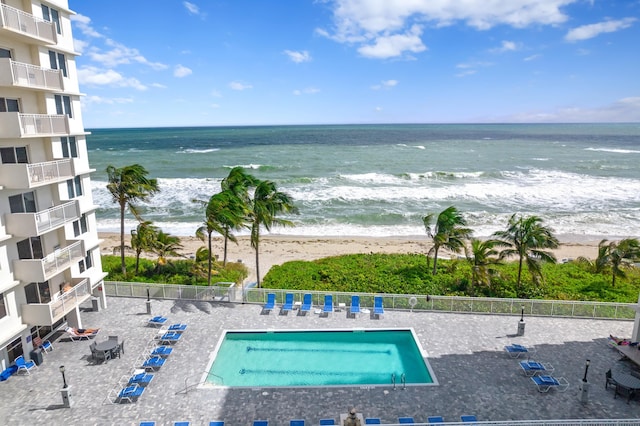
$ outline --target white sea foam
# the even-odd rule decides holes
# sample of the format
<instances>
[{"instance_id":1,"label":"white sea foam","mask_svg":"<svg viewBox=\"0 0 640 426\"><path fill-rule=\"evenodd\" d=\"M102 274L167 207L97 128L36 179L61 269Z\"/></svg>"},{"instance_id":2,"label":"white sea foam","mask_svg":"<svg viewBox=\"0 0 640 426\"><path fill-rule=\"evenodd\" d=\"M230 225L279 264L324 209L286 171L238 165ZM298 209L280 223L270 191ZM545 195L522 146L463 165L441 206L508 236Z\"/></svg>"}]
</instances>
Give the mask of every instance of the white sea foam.
<instances>
[{"instance_id":1,"label":"white sea foam","mask_svg":"<svg viewBox=\"0 0 640 426\"><path fill-rule=\"evenodd\" d=\"M201 149L192 149L188 148L177 152L178 153L185 153L189 154L194 153L207 153L216 152L220 150L219 148Z\"/></svg>"},{"instance_id":2,"label":"white sea foam","mask_svg":"<svg viewBox=\"0 0 640 426\"><path fill-rule=\"evenodd\" d=\"M614 153L629 154L640 154L640 150L619 149L603 148L585 148L586 151L608 152Z\"/></svg>"}]
</instances>

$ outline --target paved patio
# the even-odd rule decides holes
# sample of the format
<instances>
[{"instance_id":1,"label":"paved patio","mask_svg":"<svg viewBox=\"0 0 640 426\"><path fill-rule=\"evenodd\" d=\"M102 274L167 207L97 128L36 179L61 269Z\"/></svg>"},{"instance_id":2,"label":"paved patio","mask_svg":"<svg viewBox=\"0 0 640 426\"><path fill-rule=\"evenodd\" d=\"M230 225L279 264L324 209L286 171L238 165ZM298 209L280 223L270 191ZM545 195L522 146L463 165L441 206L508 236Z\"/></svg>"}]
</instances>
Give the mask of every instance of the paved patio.
<instances>
[{"instance_id":1,"label":"paved patio","mask_svg":"<svg viewBox=\"0 0 640 426\"><path fill-rule=\"evenodd\" d=\"M192 425L207 425L210 420L225 420L227 425L249 425L254 419L269 419L271 425L288 425L289 420L299 418L312 425L322 418L335 418L354 406L367 417L380 417L385 423L395 423L399 416L413 416L417 422L426 422L428 416L441 415L448 421L458 421L461 414L475 414L479 420L566 419L589 418L640 418L640 403L636 400L614 399L612 389L604 390L605 373L609 368L630 369L629 363L620 361L617 352L606 345L608 334L630 336L634 324L629 321L592 320L526 317L526 336L515 336L519 317L484 315L388 311L382 320L374 320L365 315L349 320L343 311L324 319L314 314L301 317L291 313L285 316L276 311L261 316L261 306L210 302L152 301L153 314L167 315L170 323L188 323L188 328L167 361L137 403L112 405L105 399L123 376L129 376L157 332L147 326L146 300L110 297L106 311L90 312L88 304L82 314L84 328L100 327L98 342L113 334L126 340L124 356L99 366L88 362L89 342L69 342L63 334L53 342L54 351L45 355L44 363L28 376L13 376L1 384L0 420L6 425L137 425L140 420L155 420L158 425L169 425L178 420L190 421ZM411 387L405 389L348 387L283 389L204 389L193 387L185 393L185 385L194 385L200 380L223 329L315 329L352 327L380 328L393 327L413 327L429 355L429 361L439 381L439 386ZM567 392L538 393L532 381L522 374L517 361L508 356L502 347L511 343L533 345L538 350L535 359L553 364L557 376L565 377L571 385ZM73 407L62 408L60 364L66 366L66 378L71 387ZM589 403L580 403L578 386L583 377L586 358L592 361L587 375L591 385Z\"/></svg>"}]
</instances>

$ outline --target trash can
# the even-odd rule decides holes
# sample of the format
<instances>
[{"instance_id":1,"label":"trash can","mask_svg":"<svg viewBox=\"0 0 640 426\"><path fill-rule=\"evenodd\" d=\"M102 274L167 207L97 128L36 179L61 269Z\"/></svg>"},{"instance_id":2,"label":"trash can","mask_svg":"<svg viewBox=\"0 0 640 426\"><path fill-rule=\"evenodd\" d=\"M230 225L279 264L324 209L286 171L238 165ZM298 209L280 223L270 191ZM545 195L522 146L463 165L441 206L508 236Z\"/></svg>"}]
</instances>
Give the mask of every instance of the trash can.
<instances>
[{"instance_id":1,"label":"trash can","mask_svg":"<svg viewBox=\"0 0 640 426\"><path fill-rule=\"evenodd\" d=\"M42 349L38 348L33 350L30 353L30 359L34 361L36 365L40 366L43 362L43 358Z\"/></svg>"},{"instance_id":2,"label":"trash can","mask_svg":"<svg viewBox=\"0 0 640 426\"><path fill-rule=\"evenodd\" d=\"M92 305L92 309L95 313L96 312L100 311L100 303L99 298L95 297L94 296L91 300Z\"/></svg>"}]
</instances>

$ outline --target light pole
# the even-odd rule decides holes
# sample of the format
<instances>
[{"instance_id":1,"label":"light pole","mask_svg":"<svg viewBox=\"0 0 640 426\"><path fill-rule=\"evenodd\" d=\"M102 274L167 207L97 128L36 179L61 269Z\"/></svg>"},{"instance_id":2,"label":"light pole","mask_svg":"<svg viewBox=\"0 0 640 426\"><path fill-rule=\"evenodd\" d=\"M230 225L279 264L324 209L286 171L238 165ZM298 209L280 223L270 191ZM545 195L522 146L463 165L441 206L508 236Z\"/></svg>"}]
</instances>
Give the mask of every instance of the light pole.
<instances>
[{"instance_id":1,"label":"light pole","mask_svg":"<svg viewBox=\"0 0 640 426\"><path fill-rule=\"evenodd\" d=\"M580 399L582 403L586 403L588 402L589 392L589 384L587 381L587 375L590 363L590 359L587 359L585 364L585 368L584 375L582 381L580 385Z\"/></svg>"},{"instance_id":2,"label":"light pole","mask_svg":"<svg viewBox=\"0 0 640 426\"><path fill-rule=\"evenodd\" d=\"M525 307L523 306L525 305L521 306L521 317L520 322L524 322L524 313Z\"/></svg>"},{"instance_id":3,"label":"light pole","mask_svg":"<svg viewBox=\"0 0 640 426\"><path fill-rule=\"evenodd\" d=\"M148 315L151 315L151 305L150 294L150 290L148 286L146 289L147 297L146 306L146 310Z\"/></svg>"},{"instance_id":4,"label":"light pole","mask_svg":"<svg viewBox=\"0 0 640 426\"><path fill-rule=\"evenodd\" d=\"M63 389L66 389L68 386L66 380L65 373L65 369L64 365L62 365L59 367L59 371L61 372L63 380Z\"/></svg>"},{"instance_id":5,"label":"light pole","mask_svg":"<svg viewBox=\"0 0 640 426\"><path fill-rule=\"evenodd\" d=\"M525 332L525 328L524 315L525 306L523 305L521 305L521 316L520 320L518 324L517 333L518 336L523 336Z\"/></svg>"},{"instance_id":6,"label":"light pole","mask_svg":"<svg viewBox=\"0 0 640 426\"><path fill-rule=\"evenodd\" d=\"M71 407L70 394L70 387L67 383L65 373L65 369L64 365L59 366L59 371L61 372L63 380L63 387L60 392L61 392L62 402L64 407L69 408Z\"/></svg>"},{"instance_id":7,"label":"light pole","mask_svg":"<svg viewBox=\"0 0 640 426\"><path fill-rule=\"evenodd\" d=\"M582 378L583 383L586 383L587 381L587 375L590 363L590 361L588 358L586 361L584 375L583 380Z\"/></svg>"}]
</instances>

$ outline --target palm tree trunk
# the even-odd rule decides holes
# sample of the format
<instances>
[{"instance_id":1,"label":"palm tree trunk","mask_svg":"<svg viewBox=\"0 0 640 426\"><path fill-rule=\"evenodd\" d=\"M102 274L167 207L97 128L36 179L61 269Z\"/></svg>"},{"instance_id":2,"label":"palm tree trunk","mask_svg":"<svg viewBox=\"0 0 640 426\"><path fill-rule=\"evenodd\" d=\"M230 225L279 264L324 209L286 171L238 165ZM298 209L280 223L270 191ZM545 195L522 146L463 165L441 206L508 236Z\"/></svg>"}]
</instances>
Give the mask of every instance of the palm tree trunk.
<instances>
[{"instance_id":1,"label":"palm tree trunk","mask_svg":"<svg viewBox=\"0 0 640 426\"><path fill-rule=\"evenodd\" d=\"M520 290L521 288L521 275L523 263L523 256L521 255L519 259L518 271L517 282L517 286L518 296L522 295L521 294Z\"/></svg>"},{"instance_id":2,"label":"palm tree trunk","mask_svg":"<svg viewBox=\"0 0 640 426\"><path fill-rule=\"evenodd\" d=\"M226 266L227 261L227 257L228 239L228 235L229 229L227 228L225 228L224 240L223 261L223 266Z\"/></svg>"},{"instance_id":3,"label":"palm tree trunk","mask_svg":"<svg viewBox=\"0 0 640 426\"><path fill-rule=\"evenodd\" d=\"M137 250L136 253L135 273L135 275L137 275L139 271L139 262L141 251Z\"/></svg>"},{"instance_id":4,"label":"palm tree trunk","mask_svg":"<svg viewBox=\"0 0 640 426\"><path fill-rule=\"evenodd\" d=\"M255 254L256 270L257 284L257 288L260 288L261 286L260 278L259 259L259 246L257 242L256 241L255 250Z\"/></svg>"},{"instance_id":5,"label":"palm tree trunk","mask_svg":"<svg viewBox=\"0 0 640 426\"><path fill-rule=\"evenodd\" d=\"M123 276L126 276L125 252L125 247L124 226L125 204L126 203L122 202L120 204L120 234L121 242L120 246L121 264L121 269Z\"/></svg>"},{"instance_id":6,"label":"palm tree trunk","mask_svg":"<svg viewBox=\"0 0 640 426\"><path fill-rule=\"evenodd\" d=\"M208 234L208 286L212 285L211 284L212 264L212 234L210 231Z\"/></svg>"},{"instance_id":7,"label":"palm tree trunk","mask_svg":"<svg viewBox=\"0 0 640 426\"><path fill-rule=\"evenodd\" d=\"M432 275L436 275L437 271L437 266L438 252L439 248L440 247L436 246L434 252L434 262L433 266Z\"/></svg>"}]
</instances>

